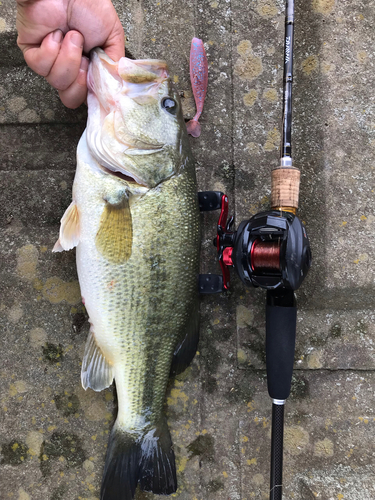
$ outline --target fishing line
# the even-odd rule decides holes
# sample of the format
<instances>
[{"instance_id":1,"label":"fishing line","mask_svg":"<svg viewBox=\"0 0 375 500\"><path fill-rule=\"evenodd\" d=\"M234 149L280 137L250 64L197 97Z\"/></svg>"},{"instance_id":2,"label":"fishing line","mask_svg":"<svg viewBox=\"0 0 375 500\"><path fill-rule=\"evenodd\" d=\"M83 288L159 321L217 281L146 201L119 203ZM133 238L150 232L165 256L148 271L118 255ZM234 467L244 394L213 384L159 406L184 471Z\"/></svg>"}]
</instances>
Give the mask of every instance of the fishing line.
<instances>
[{"instance_id":1,"label":"fishing line","mask_svg":"<svg viewBox=\"0 0 375 500\"><path fill-rule=\"evenodd\" d=\"M259 241L261 240L256 240L252 247L251 256L250 261L255 272L261 269L272 269L276 271L280 270L280 242L278 241L270 243Z\"/></svg>"}]
</instances>

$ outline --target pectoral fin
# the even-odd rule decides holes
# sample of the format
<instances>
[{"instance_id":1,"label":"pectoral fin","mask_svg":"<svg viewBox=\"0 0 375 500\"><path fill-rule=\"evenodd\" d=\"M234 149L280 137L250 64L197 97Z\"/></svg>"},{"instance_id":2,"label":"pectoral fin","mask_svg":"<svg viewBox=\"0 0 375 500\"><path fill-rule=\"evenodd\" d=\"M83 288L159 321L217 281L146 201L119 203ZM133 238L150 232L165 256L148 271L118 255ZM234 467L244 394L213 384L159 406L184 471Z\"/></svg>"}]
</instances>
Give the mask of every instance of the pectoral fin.
<instances>
[{"instance_id":1,"label":"pectoral fin","mask_svg":"<svg viewBox=\"0 0 375 500\"><path fill-rule=\"evenodd\" d=\"M114 377L114 369L105 358L95 340L92 330L90 330L85 349L85 352L82 363L81 380L82 385L85 390L89 387L96 391L100 391L110 386Z\"/></svg>"},{"instance_id":2,"label":"pectoral fin","mask_svg":"<svg viewBox=\"0 0 375 500\"><path fill-rule=\"evenodd\" d=\"M125 262L130 258L132 246L132 221L128 198L124 197L120 204L112 204L107 201L100 220L99 229L96 238L96 246L98 251L109 261L116 264L120 264Z\"/></svg>"},{"instance_id":3,"label":"pectoral fin","mask_svg":"<svg viewBox=\"0 0 375 500\"><path fill-rule=\"evenodd\" d=\"M59 252L65 250L69 250L75 247L79 243L80 233L79 215L76 203L73 201L69 206L65 212L61 220L60 231L59 238L54 247L52 251L55 252Z\"/></svg>"}]
</instances>

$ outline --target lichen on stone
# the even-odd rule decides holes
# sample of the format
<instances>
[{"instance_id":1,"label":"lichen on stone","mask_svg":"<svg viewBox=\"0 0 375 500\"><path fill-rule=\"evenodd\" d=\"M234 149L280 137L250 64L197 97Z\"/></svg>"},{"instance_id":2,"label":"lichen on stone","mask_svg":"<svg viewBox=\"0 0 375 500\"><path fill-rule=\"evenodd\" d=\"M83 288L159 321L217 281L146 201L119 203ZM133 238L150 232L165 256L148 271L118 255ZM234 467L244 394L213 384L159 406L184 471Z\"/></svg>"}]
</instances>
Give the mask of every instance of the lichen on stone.
<instances>
[{"instance_id":1,"label":"lichen on stone","mask_svg":"<svg viewBox=\"0 0 375 500\"><path fill-rule=\"evenodd\" d=\"M8 465L20 465L26 461L28 457L28 448L26 444L17 440L13 440L9 442L2 445L1 449L1 453L3 457L1 460L1 464Z\"/></svg>"},{"instance_id":2,"label":"lichen on stone","mask_svg":"<svg viewBox=\"0 0 375 500\"><path fill-rule=\"evenodd\" d=\"M234 68L234 73L244 80L251 81L258 77L262 73L263 69L262 61L260 57L258 57L253 54L251 42L248 40L243 40L237 47L237 51L241 56L236 62Z\"/></svg>"}]
</instances>

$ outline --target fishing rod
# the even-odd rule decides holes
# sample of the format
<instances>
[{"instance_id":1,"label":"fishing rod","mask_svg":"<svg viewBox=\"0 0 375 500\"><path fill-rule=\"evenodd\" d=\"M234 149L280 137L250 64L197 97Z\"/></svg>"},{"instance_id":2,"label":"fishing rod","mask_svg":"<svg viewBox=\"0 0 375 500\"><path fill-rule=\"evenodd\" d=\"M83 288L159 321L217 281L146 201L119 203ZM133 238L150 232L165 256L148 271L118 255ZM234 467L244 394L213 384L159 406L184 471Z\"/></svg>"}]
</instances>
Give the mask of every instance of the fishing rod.
<instances>
[{"instance_id":1,"label":"fishing rod","mask_svg":"<svg viewBox=\"0 0 375 500\"><path fill-rule=\"evenodd\" d=\"M272 400L271 465L270 482L270 500L282 500L283 441L284 429L284 409L286 401L290 394L294 360L297 316L297 305L294 291L300 287L311 265L311 252L308 237L304 226L296 215L299 198L300 171L293 166L291 144L292 116L293 48L294 28L294 0L286 0L285 11L285 39L284 56L282 137L280 165L271 171L271 210L259 213L239 224L237 231L232 231L234 217L228 218L228 197L222 192L204 192L198 193L201 211L221 210L214 244L217 248L222 275L204 274L199 277L200 293L219 293L230 288L230 268L234 268L243 283L247 286L261 287L266 289L266 364L268 392Z\"/></svg>"}]
</instances>

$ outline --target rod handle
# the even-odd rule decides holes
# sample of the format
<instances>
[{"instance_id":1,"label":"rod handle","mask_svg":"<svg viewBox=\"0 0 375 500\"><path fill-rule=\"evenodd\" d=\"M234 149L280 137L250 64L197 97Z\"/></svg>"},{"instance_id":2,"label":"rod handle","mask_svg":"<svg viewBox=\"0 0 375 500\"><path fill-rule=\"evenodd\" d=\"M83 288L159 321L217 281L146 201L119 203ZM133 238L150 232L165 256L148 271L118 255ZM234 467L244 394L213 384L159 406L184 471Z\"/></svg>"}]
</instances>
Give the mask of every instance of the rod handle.
<instances>
[{"instance_id":1,"label":"rod handle","mask_svg":"<svg viewBox=\"0 0 375 500\"><path fill-rule=\"evenodd\" d=\"M290 394L294 360L297 316L297 309L293 290L285 290L283 294L276 295L274 291L268 290L267 295L266 318L266 357L267 379L268 391L271 398L275 400L286 400Z\"/></svg>"},{"instance_id":2,"label":"rod handle","mask_svg":"<svg viewBox=\"0 0 375 500\"><path fill-rule=\"evenodd\" d=\"M291 211L295 213L298 207L299 198L300 170L293 167L280 167L273 170L271 176L271 205L272 209L277 210ZM288 208L293 210L287 210Z\"/></svg>"}]
</instances>

